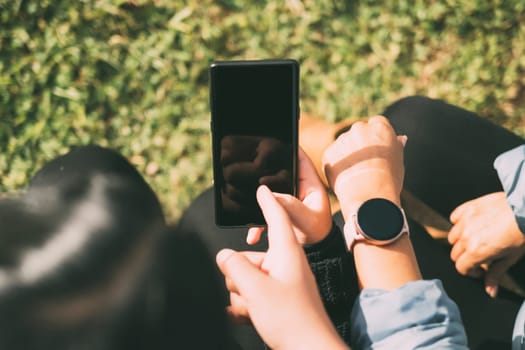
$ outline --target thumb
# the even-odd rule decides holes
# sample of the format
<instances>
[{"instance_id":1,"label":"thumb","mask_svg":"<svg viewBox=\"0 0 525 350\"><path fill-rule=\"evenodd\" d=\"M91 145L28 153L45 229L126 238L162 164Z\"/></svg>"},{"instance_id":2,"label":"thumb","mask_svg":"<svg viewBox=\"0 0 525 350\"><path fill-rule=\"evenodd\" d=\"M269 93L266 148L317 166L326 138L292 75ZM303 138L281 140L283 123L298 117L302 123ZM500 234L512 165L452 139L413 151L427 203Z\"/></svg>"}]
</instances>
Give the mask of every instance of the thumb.
<instances>
[{"instance_id":1,"label":"thumb","mask_svg":"<svg viewBox=\"0 0 525 350\"><path fill-rule=\"evenodd\" d=\"M469 202L465 202L455 208L451 213L449 217L450 222L454 224L456 224L459 220L462 214L465 210L466 208L469 204Z\"/></svg>"},{"instance_id":2,"label":"thumb","mask_svg":"<svg viewBox=\"0 0 525 350\"><path fill-rule=\"evenodd\" d=\"M316 191L320 191L325 192L324 184L322 182L314 165L308 155L299 147L298 175L299 173L299 198L304 198L311 192Z\"/></svg>"},{"instance_id":3,"label":"thumb","mask_svg":"<svg viewBox=\"0 0 525 350\"><path fill-rule=\"evenodd\" d=\"M293 224L302 232L308 232L316 225L324 211L329 212L328 202L323 203L323 192L311 192L308 196L308 198L305 198L304 203L291 195L276 193L274 195L277 200L283 207L289 216ZM326 205L326 209L322 207Z\"/></svg>"},{"instance_id":4,"label":"thumb","mask_svg":"<svg viewBox=\"0 0 525 350\"><path fill-rule=\"evenodd\" d=\"M495 261L489 266L485 276L485 290L487 294L493 298L497 296L500 281L503 276L512 264L512 259L503 259Z\"/></svg>"},{"instance_id":5,"label":"thumb","mask_svg":"<svg viewBox=\"0 0 525 350\"><path fill-rule=\"evenodd\" d=\"M220 270L226 278L230 280L242 296L249 299L253 293L258 293L266 276L242 254L230 249L223 249L216 255L216 262Z\"/></svg>"}]
</instances>

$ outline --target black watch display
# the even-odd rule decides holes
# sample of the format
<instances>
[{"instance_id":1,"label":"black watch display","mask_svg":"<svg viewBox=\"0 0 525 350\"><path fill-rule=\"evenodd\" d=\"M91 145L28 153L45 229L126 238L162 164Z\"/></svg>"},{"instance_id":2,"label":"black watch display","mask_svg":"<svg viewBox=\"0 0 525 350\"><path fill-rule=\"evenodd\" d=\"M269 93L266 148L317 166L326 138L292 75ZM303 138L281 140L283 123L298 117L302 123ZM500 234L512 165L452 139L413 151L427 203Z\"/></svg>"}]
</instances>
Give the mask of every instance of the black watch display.
<instances>
[{"instance_id":1,"label":"black watch display","mask_svg":"<svg viewBox=\"0 0 525 350\"><path fill-rule=\"evenodd\" d=\"M364 240L371 244L380 245L390 244L409 232L406 217L403 209L398 206L394 203L384 198L374 198L366 201L361 204L355 213L353 213L349 221L344 225L344 233L349 249L352 250L354 245L357 241Z\"/></svg>"}]
</instances>

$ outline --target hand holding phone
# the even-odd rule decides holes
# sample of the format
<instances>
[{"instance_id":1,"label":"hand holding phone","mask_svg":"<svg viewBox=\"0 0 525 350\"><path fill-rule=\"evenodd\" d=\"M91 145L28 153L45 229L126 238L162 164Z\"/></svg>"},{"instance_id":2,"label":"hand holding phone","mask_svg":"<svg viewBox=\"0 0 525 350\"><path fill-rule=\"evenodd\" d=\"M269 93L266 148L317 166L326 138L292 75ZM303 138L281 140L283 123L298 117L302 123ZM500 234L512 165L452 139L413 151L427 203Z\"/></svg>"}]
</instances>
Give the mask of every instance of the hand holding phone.
<instances>
[{"instance_id":1,"label":"hand holding phone","mask_svg":"<svg viewBox=\"0 0 525 350\"><path fill-rule=\"evenodd\" d=\"M210 68L210 91L212 126L216 221L217 226L249 226L265 224L261 211L257 203L255 194L258 187L263 184L268 186L272 191L295 195L297 190L297 153L298 145L297 136L299 109L298 102L298 80L299 70L297 62L292 60L264 60L260 61L244 61L214 62Z\"/></svg>"},{"instance_id":2,"label":"hand holding phone","mask_svg":"<svg viewBox=\"0 0 525 350\"><path fill-rule=\"evenodd\" d=\"M317 172L315 167L305 152L299 148L298 159L298 192L297 197L281 193L272 193L288 214L292 224L294 233L298 241L302 245L308 245L315 244L322 241L329 233L332 227L332 217L329 199L326 189ZM264 227L251 227L248 231L246 240L249 245L256 244L260 239L264 230Z\"/></svg>"}]
</instances>

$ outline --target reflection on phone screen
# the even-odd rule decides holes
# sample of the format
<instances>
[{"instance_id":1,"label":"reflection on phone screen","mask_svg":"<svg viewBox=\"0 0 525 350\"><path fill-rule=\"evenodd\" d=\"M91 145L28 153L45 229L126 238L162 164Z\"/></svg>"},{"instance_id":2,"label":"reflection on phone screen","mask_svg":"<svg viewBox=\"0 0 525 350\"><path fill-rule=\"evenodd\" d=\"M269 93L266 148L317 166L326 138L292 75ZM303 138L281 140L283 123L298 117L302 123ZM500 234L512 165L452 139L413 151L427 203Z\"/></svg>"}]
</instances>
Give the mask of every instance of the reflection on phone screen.
<instances>
[{"instance_id":1,"label":"reflection on phone screen","mask_svg":"<svg viewBox=\"0 0 525 350\"><path fill-rule=\"evenodd\" d=\"M297 109L297 73L291 64L220 66L212 67L212 118L214 130L214 164L216 195L216 214L220 225L235 226L253 224L264 224L264 219L256 201L255 193L258 185L266 184L272 191L291 194L295 193L295 180Z\"/></svg>"}]
</instances>

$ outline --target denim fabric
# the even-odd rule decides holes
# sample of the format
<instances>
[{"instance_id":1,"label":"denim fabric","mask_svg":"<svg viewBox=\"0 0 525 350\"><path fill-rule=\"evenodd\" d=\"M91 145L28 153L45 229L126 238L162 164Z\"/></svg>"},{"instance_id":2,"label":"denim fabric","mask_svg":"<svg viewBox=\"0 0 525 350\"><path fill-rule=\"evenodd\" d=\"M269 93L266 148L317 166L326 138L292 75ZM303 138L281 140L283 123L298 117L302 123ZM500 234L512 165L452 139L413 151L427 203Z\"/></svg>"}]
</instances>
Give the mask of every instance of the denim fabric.
<instances>
[{"instance_id":1,"label":"denim fabric","mask_svg":"<svg viewBox=\"0 0 525 350\"><path fill-rule=\"evenodd\" d=\"M355 304L351 316L351 323L353 328L351 332L351 346L355 349L467 349L467 339L457 305L448 297L439 280L427 280L408 283L399 288L390 291L379 289L364 289Z\"/></svg>"},{"instance_id":2,"label":"denim fabric","mask_svg":"<svg viewBox=\"0 0 525 350\"><path fill-rule=\"evenodd\" d=\"M497 172L507 197L507 201L512 209L516 218L520 230L525 234L525 145L521 145L506 152L499 155L494 162L494 167Z\"/></svg>"},{"instance_id":3,"label":"denim fabric","mask_svg":"<svg viewBox=\"0 0 525 350\"><path fill-rule=\"evenodd\" d=\"M521 307L516 318L513 331L512 342L512 350L521 350L525 349L525 301Z\"/></svg>"}]
</instances>

